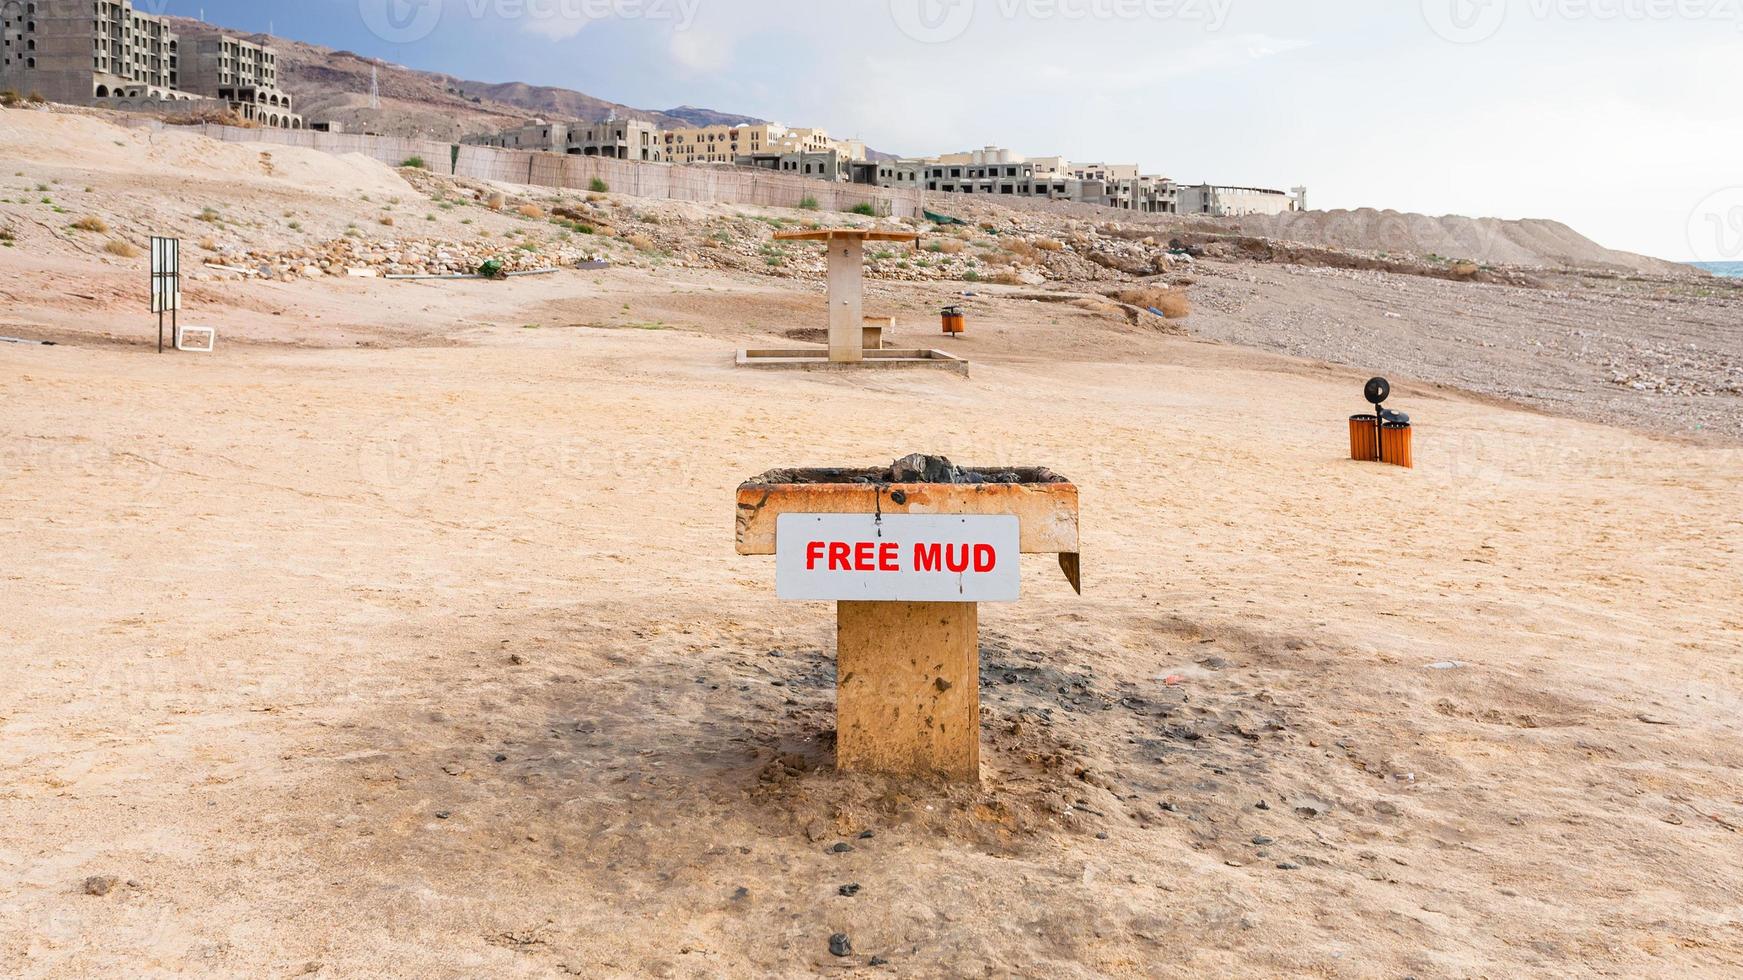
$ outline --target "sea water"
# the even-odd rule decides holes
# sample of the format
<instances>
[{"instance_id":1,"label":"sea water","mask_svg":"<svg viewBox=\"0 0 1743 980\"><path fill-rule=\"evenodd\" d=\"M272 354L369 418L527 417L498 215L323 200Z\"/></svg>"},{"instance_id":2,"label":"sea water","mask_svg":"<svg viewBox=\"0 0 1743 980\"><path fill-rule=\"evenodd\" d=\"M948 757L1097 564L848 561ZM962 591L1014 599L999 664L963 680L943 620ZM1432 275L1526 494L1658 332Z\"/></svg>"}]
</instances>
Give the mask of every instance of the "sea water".
<instances>
[{"instance_id":1,"label":"sea water","mask_svg":"<svg viewBox=\"0 0 1743 980\"><path fill-rule=\"evenodd\" d=\"M1743 278L1743 262L1698 262L1692 264L1715 275L1730 278Z\"/></svg>"}]
</instances>

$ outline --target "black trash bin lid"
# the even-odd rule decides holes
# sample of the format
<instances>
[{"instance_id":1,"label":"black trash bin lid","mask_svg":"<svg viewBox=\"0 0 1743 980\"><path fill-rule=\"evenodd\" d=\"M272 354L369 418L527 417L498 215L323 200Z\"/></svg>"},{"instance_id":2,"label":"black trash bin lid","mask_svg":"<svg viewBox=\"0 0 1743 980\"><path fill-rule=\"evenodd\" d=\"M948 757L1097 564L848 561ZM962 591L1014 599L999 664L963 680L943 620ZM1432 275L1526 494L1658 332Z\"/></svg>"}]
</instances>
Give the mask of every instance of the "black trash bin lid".
<instances>
[{"instance_id":1,"label":"black trash bin lid","mask_svg":"<svg viewBox=\"0 0 1743 980\"><path fill-rule=\"evenodd\" d=\"M1383 420L1386 424L1411 425L1411 418L1406 414L1390 410L1382 410L1381 415Z\"/></svg>"}]
</instances>

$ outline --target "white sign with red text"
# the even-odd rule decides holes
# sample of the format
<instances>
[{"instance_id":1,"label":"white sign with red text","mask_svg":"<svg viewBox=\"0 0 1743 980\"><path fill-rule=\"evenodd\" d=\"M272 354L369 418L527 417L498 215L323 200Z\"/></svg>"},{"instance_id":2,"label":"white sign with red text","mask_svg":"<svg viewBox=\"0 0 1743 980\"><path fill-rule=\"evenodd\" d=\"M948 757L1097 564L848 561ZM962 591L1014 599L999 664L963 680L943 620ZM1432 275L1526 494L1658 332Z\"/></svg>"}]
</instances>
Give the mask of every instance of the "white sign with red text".
<instances>
[{"instance_id":1,"label":"white sign with red text","mask_svg":"<svg viewBox=\"0 0 1743 980\"><path fill-rule=\"evenodd\" d=\"M1020 596L1020 522L1016 516L982 516L835 514L782 514L777 519L777 593L781 599L807 601L1015 602Z\"/></svg>"}]
</instances>

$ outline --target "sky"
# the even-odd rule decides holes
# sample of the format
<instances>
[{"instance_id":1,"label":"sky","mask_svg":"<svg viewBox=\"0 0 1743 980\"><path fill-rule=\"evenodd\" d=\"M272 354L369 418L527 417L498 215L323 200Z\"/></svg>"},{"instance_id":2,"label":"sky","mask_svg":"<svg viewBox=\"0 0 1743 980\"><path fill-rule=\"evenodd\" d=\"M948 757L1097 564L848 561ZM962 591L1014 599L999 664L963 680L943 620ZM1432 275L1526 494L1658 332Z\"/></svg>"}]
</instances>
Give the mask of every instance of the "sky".
<instances>
[{"instance_id":1,"label":"sky","mask_svg":"<svg viewBox=\"0 0 1743 980\"><path fill-rule=\"evenodd\" d=\"M1306 185L1313 209L1374 207L1426 213L1558 220L1607 246L1674 259L1743 260L1743 102L1736 85L1743 59L1743 0L518 0L135 0L135 6L293 38L486 82L519 81L574 89L647 110L696 105L859 137L883 151L922 156L997 144L1030 156L1127 163L1179 180L1285 188Z\"/></svg>"}]
</instances>

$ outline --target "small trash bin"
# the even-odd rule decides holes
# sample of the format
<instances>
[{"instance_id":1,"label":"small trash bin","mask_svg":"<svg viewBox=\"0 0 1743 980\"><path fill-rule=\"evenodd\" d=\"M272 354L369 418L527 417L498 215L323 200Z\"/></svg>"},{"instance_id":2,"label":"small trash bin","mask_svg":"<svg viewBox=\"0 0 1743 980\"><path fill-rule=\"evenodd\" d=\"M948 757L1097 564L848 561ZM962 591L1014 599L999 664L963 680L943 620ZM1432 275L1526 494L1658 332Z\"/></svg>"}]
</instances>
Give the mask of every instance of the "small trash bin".
<instances>
[{"instance_id":1,"label":"small trash bin","mask_svg":"<svg viewBox=\"0 0 1743 980\"><path fill-rule=\"evenodd\" d=\"M1350 423L1351 459L1358 461L1375 461L1381 458L1379 419L1371 414L1351 416Z\"/></svg>"},{"instance_id":2,"label":"small trash bin","mask_svg":"<svg viewBox=\"0 0 1743 980\"><path fill-rule=\"evenodd\" d=\"M952 306L941 310L943 333L947 335L962 335L965 331L965 314L960 306Z\"/></svg>"},{"instance_id":3,"label":"small trash bin","mask_svg":"<svg viewBox=\"0 0 1743 980\"><path fill-rule=\"evenodd\" d=\"M1380 457L1384 463L1413 469L1412 425L1408 423L1389 423L1382 427L1380 434L1381 450Z\"/></svg>"}]
</instances>

